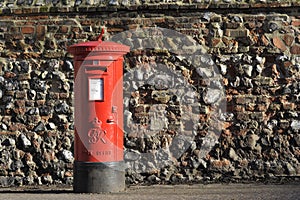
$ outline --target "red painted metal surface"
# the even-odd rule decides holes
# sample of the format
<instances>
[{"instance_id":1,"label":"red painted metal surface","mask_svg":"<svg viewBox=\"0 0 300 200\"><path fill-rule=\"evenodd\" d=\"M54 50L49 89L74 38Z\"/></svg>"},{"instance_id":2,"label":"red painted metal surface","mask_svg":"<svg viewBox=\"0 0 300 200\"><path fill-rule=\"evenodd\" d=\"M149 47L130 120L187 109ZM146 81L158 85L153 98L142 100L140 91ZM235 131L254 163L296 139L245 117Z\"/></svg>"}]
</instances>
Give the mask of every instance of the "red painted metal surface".
<instances>
[{"instance_id":1,"label":"red painted metal surface","mask_svg":"<svg viewBox=\"0 0 300 200\"><path fill-rule=\"evenodd\" d=\"M122 84L123 70L123 55L129 52L129 47L113 42L101 41L101 35L99 40L77 44L69 47L68 50L74 57L75 79L74 84L75 106L75 161L92 162L114 162L123 160L123 88Z\"/></svg>"}]
</instances>

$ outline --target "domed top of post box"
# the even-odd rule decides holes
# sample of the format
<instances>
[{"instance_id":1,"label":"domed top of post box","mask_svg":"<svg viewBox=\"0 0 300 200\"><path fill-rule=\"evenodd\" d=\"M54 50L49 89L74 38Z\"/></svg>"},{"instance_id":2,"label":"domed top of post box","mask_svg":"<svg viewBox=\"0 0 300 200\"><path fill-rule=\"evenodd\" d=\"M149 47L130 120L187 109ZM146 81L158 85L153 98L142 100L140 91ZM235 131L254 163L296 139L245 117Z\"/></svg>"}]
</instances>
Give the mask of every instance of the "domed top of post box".
<instances>
[{"instance_id":1,"label":"domed top of post box","mask_svg":"<svg viewBox=\"0 0 300 200\"><path fill-rule=\"evenodd\" d=\"M97 41L92 41L79 43L71 46L68 48L68 52L76 56L79 55L85 55L90 53L97 54L106 53L123 55L130 51L130 47L125 45L120 44L115 42L107 41L102 41L102 38L103 30L100 36L99 36Z\"/></svg>"}]
</instances>

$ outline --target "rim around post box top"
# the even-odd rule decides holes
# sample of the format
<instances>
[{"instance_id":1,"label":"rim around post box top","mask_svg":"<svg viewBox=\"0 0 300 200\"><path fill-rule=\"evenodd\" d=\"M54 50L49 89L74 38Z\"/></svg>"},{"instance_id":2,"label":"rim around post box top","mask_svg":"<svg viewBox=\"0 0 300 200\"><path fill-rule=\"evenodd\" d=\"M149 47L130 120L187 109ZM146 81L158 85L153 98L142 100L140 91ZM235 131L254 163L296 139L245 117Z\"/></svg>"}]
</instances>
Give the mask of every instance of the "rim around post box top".
<instances>
[{"instance_id":1,"label":"rim around post box top","mask_svg":"<svg viewBox=\"0 0 300 200\"><path fill-rule=\"evenodd\" d=\"M125 54L130 51L130 47L125 45L124 45L109 41L90 41L88 42L84 42L77 44L73 45L68 48L68 52L74 55L79 55L92 52L107 52L121 54Z\"/></svg>"}]
</instances>

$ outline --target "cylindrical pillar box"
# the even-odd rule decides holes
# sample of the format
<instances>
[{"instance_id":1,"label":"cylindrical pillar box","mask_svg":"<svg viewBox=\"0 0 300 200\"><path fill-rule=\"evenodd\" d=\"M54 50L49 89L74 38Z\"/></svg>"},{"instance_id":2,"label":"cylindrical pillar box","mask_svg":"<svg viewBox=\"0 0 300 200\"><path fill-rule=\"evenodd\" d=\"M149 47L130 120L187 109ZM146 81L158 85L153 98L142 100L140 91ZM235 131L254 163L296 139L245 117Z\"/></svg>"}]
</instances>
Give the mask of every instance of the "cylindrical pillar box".
<instances>
[{"instance_id":1,"label":"cylindrical pillar box","mask_svg":"<svg viewBox=\"0 0 300 200\"><path fill-rule=\"evenodd\" d=\"M74 192L85 193L94 193L117 192L125 189L125 170L123 158L123 88L122 84L123 70L123 57L129 50L130 47L113 42L101 41L101 36L98 41L80 43L69 47L67 51L74 55L74 62L75 76L74 85L75 107L75 143L74 147L75 151L74 176Z\"/></svg>"}]
</instances>

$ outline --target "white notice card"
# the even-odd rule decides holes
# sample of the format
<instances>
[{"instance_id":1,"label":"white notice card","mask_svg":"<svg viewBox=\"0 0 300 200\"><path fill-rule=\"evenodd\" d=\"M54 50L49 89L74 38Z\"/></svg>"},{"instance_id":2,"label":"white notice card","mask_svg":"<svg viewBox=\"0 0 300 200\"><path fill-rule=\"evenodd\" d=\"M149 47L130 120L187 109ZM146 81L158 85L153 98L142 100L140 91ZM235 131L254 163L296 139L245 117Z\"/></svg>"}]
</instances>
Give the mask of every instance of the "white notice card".
<instances>
[{"instance_id":1,"label":"white notice card","mask_svg":"<svg viewBox=\"0 0 300 200\"><path fill-rule=\"evenodd\" d=\"M103 89L103 79L99 78L100 79L96 79L92 78L94 79L89 79L89 99L90 101L94 101L98 100L102 101L104 100Z\"/></svg>"}]
</instances>

